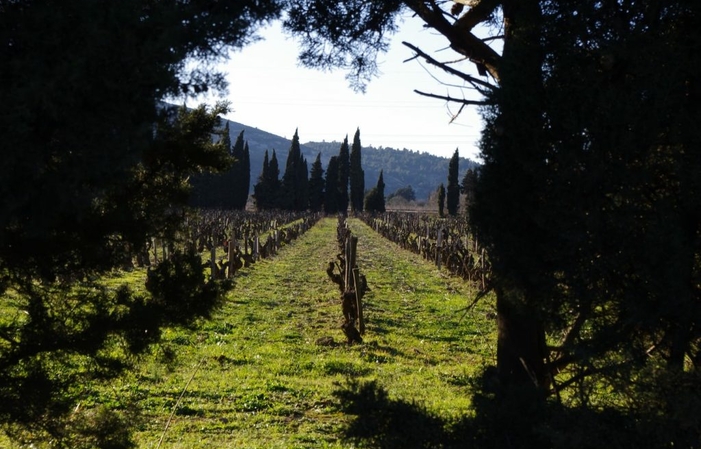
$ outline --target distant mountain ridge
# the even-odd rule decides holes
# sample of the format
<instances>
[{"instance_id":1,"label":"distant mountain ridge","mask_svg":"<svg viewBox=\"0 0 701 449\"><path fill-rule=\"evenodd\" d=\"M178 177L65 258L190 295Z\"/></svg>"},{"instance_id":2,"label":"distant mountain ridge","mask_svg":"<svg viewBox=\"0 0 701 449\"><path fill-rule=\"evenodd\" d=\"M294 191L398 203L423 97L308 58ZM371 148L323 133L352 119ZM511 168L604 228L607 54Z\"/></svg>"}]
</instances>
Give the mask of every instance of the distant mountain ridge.
<instances>
[{"instance_id":1,"label":"distant mountain ridge","mask_svg":"<svg viewBox=\"0 0 701 449\"><path fill-rule=\"evenodd\" d=\"M362 146L362 164L365 174L365 182L366 190L374 187L382 169L386 196L400 188L411 185L415 192L418 200L425 200L442 183L447 186L447 179L449 158L436 156L425 152L412 151L407 149L377 148L370 146ZM248 141L250 153L251 183L251 191L262 171L264 156L266 149L271 157L273 148L277 156L282 177L291 143L291 140L242 123L228 120L232 143L243 130L244 140ZM338 154L341 142L308 142L301 145L301 151L310 167L320 152L323 167L325 171L330 158ZM467 170L476 167L478 163L465 158L460 158L459 181ZM300 130L300 140L303 140L303 130ZM290 135L294 134L294 130L290 130ZM362 144L362 128L360 134Z\"/></svg>"}]
</instances>

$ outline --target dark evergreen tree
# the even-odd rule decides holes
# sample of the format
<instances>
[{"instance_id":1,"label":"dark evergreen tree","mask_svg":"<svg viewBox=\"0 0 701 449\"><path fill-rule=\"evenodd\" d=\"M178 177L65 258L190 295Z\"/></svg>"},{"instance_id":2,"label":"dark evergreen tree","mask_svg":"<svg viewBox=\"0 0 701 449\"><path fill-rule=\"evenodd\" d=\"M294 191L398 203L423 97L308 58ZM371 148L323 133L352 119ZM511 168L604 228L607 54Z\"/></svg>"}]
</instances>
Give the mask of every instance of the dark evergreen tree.
<instances>
[{"instance_id":1,"label":"dark evergreen tree","mask_svg":"<svg viewBox=\"0 0 701 449\"><path fill-rule=\"evenodd\" d=\"M191 190L190 199L190 203L193 207L211 209L228 209L233 207L234 200L232 186L233 182L234 158L230 156L229 169L223 172L219 171L206 171L194 174L190 180ZM220 143L223 147L228 155L232 154L231 140L229 134L229 124L227 121L220 137Z\"/></svg>"},{"instance_id":2,"label":"dark evergreen tree","mask_svg":"<svg viewBox=\"0 0 701 449\"><path fill-rule=\"evenodd\" d=\"M525 447L699 447L700 421L689 416L701 416L698 395L701 338L699 212L699 134L701 6L697 1L476 0L469 2L408 1L374 2L361 21L357 12L368 4L359 0L345 0L321 9L313 2L296 2L288 17L288 30L303 30L311 24L344 23L349 27L319 27L305 41L305 62L311 65L352 67L351 80L361 84L376 68L373 58L383 47L382 34L393 29L397 15L406 8L447 39L448 46L475 63L480 74L490 74L495 83L460 72L415 48L417 56L450 71L485 95L483 103L482 166L470 218L490 256L498 326L496 369L484 372L485 391L476 400L481 447L511 447L516 440ZM496 22L503 43L501 55L472 32L478 24ZM552 402L542 401L546 395L556 396Z\"/></svg>"},{"instance_id":3,"label":"dark evergreen tree","mask_svg":"<svg viewBox=\"0 0 701 449\"><path fill-rule=\"evenodd\" d=\"M385 201L384 192L385 186L383 178L383 171L381 171L376 185L366 194L364 207L365 211L381 213L385 212Z\"/></svg>"},{"instance_id":4,"label":"dark evergreen tree","mask_svg":"<svg viewBox=\"0 0 701 449\"><path fill-rule=\"evenodd\" d=\"M461 191L466 197L466 204L469 208L474 203L474 199L475 191L477 180L477 171L471 168L466 171L461 184Z\"/></svg>"},{"instance_id":5,"label":"dark evergreen tree","mask_svg":"<svg viewBox=\"0 0 701 449\"><path fill-rule=\"evenodd\" d=\"M351 210L354 212L362 212L365 192L364 172L362 166L361 146L359 129L357 129L351 146L350 159L349 175L350 187L350 192Z\"/></svg>"},{"instance_id":6,"label":"dark evergreen tree","mask_svg":"<svg viewBox=\"0 0 701 449\"><path fill-rule=\"evenodd\" d=\"M269 177L270 166L268 152L266 149L264 157L262 171L258 178L257 182L254 186L254 194L253 194L255 205L258 210L264 210L268 208L270 195L268 191L269 187L266 182Z\"/></svg>"},{"instance_id":7,"label":"dark evergreen tree","mask_svg":"<svg viewBox=\"0 0 701 449\"><path fill-rule=\"evenodd\" d=\"M250 151L248 141L246 141L244 148L242 163L243 167L241 172L242 180L240 183L241 186L239 191L240 193L240 198L239 205L241 205L241 209L245 209L247 204L250 191L251 176L250 161Z\"/></svg>"},{"instance_id":8,"label":"dark evergreen tree","mask_svg":"<svg viewBox=\"0 0 701 449\"><path fill-rule=\"evenodd\" d=\"M326 214L335 214L339 212L338 203L338 156L332 156L329 161L326 173L325 195L324 210Z\"/></svg>"},{"instance_id":9,"label":"dark evergreen tree","mask_svg":"<svg viewBox=\"0 0 701 449\"><path fill-rule=\"evenodd\" d=\"M272 157L268 160L268 152L266 149L262 171L254 188L254 198L257 210L264 210L279 208L279 193L281 189L279 177L279 171L277 157L274 149L272 153Z\"/></svg>"},{"instance_id":10,"label":"dark evergreen tree","mask_svg":"<svg viewBox=\"0 0 701 449\"><path fill-rule=\"evenodd\" d=\"M31 441L17 442L42 447L131 447L126 412L109 407L99 411L88 398L100 382L108 382L158 339L164 326L188 326L195 318L206 317L221 298L221 284L206 281L199 256L175 251L148 275L144 289L113 277L108 289L101 277L129 264L135 252L142 252L153 237L174 246L184 225L191 176L201 172L227 170L229 156L221 143L212 140L226 107L185 109L164 107L161 100L222 87L223 76L210 71L208 65L229 48L245 45L258 24L277 16L280 6L274 2L240 1L221 8L214 1L180 2L73 0L62 2L1 0L0 5L0 101L4 110L0 117L2 163L0 167L0 295L4 301L0 341L0 426L16 435L31 435ZM97 417L94 427L85 424L90 416Z\"/></svg>"},{"instance_id":11,"label":"dark evergreen tree","mask_svg":"<svg viewBox=\"0 0 701 449\"><path fill-rule=\"evenodd\" d=\"M445 207L446 191L444 185L441 183L438 190L438 197L437 195L438 206L439 216L444 218L445 214Z\"/></svg>"},{"instance_id":12,"label":"dark evergreen tree","mask_svg":"<svg viewBox=\"0 0 701 449\"><path fill-rule=\"evenodd\" d=\"M299 193L296 198L295 210L300 211L306 211L309 207L309 171L308 164L305 158L300 155L300 161L298 171L298 184Z\"/></svg>"},{"instance_id":13,"label":"dark evergreen tree","mask_svg":"<svg viewBox=\"0 0 701 449\"><path fill-rule=\"evenodd\" d=\"M268 193L269 195L267 204L269 209L274 209L281 208L280 204L281 200L281 186L279 164L278 159L276 155L276 151L273 149L269 164L269 168L266 179L266 184L268 187Z\"/></svg>"},{"instance_id":14,"label":"dark evergreen tree","mask_svg":"<svg viewBox=\"0 0 701 449\"><path fill-rule=\"evenodd\" d=\"M448 182L446 192L446 204L448 213L453 216L457 215L459 207L460 193L460 186L458 177L459 167L459 153L457 148L449 161L448 176Z\"/></svg>"},{"instance_id":15,"label":"dark evergreen tree","mask_svg":"<svg viewBox=\"0 0 701 449\"><path fill-rule=\"evenodd\" d=\"M349 201L349 192L348 188L349 180L350 159L349 150L348 137L346 136L339 150L338 161L338 195L337 199L339 212L346 214L347 212Z\"/></svg>"},{"instance_id":16,"label":"dark evergreen tree","mask_svg":"<svg viewBox=\"0 0 701 449\"><path fill-rule=\"evenodd\" d=\"M321 161L321 153L318 153L317 157L312 165L309 180L309 207L312 212L316 212L321 211L324 203L324 191L325 193L324 184L324 172Z\"/></svg>"},{"instance_id":17,"label":"dark evergreen tree","mask_svg":"<svg viewBox=\"0 0 701 449\"><path fill-rule=\"evenodd\" d=\"M244 141L244 131L242 130L238 136L236 141L230 153L234 159L233 166L228 180L229 182L228 186L231 190L233 199L232 204L233 208L241 210L245 209L246 203L248 198L248 194L250 179L250 163L247 158L246 151L246 144Z\"/></svg>"},{"instance_id":18,"label":"dark evergreen tree","mask_svg":"<svg viewBox=\"0 0 701 449\"><path fill-rule=\"evenodd\" d=\"M280 197L280 208L288 210L302 211L307 209L309 200L308 193L308 170L307 163L301 152L299 141L298 131L296 130L292 140L286 163L286 167L282 182L282 189Z\"/></svg>"}]
</instances>

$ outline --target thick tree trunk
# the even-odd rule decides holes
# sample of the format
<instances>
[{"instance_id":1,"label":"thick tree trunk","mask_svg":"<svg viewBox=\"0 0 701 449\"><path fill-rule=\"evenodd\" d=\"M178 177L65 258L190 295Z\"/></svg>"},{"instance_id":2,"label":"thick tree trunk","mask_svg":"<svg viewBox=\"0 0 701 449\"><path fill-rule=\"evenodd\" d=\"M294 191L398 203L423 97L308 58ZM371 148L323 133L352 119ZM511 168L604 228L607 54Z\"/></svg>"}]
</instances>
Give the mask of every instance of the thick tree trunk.
<instances>
[{"instance_id":1,"label":"thick tree trunk","mask_svg":"<svg viewBox=\"0 0 701 449\"><path fill-rule=\"evenodd\" d=\"M548 378L545 368L546 353L544 332L536 304L530 300L533 278L538 269L539 224L531 218L539 208L538 175L536 168L543 162L540 134L542 130L542 55L539 47L540 25L540 9L538 0L509 0L503 2L505 37L501 69L499 104L501 133L498 133L502 174L510 173L510 178L503 178L501 197L508 200L502 207L503 217L508 220L502 242L502 273L495 273L495 279L501 279L501 285L496 285L498 332L497 367L502 386L532 386L544 392L548 385Z\"/></svg>"},{"instance_id":2,"label":"thick tree trunk","mask_svg":"<svg viewBox=\"0 0 701 449\"><path fill-rule=\"evenodd\" d=\"M523 300L517 292L504 290L500 288L497 292L497 316L498 330L497 353L497 367L500 384L505 387L512 386L524 386L531 385L545 393L550 384L545 362L546 358L546 350L543 326L531 309L523 305Z\"/></svg>"}]
</instances>

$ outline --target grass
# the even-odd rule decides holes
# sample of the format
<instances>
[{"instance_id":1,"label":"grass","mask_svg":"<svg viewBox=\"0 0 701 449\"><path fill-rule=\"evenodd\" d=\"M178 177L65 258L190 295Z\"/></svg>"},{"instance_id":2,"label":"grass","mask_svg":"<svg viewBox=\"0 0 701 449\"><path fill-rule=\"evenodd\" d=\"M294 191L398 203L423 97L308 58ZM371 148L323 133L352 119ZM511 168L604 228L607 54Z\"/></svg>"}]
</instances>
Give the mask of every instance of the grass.
<instances>
[{"instance_id":1,"label":"grass","mask_svg":"<svg viewBox=\"0 0 701 449\"><path fill-rule=\"evenodd\" d=\"M140 448L201 448L342 448L364 443L344 438L356 418L338 399L354 382L373 382L385 391L391 401L420 405L421 409L449 424L470 413L470 380L485 363L494 363L496 332L490 302L483 302L467 313L465 308L475 293L469 285L445 274L413 254L383 239L359 220L349 219L350 227L359 238L357 262L371 289L364 298L366 326L363 345L346 346L340 326L342 318L338 287L326 277L326 264L337 256L336 219L326 218L271 260L262 260L236 274L236 285L224 307L210 321L202 321L191 329L170 329L164 335L164 339L136 369L96 394L95 401L114 407L124 407L136 400L143 410L136 438Z\"/></svg>"}]
</instances>

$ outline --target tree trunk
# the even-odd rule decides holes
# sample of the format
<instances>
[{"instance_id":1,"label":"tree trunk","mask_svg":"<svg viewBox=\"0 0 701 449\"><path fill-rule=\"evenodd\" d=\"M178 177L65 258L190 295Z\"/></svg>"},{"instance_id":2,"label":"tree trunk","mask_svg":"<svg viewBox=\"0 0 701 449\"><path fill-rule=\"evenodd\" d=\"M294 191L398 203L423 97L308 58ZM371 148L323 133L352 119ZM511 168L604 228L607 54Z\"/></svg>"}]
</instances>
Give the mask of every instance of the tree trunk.
<instances>
[{"instance_id":1,"label":"tree trunk","mask_svg":"<svg viewBox=\"0 0 701 449\"><path fill-rule=\"evenodd\" d=\"M530 307L523 305L523 300L517 292L497 288L497 320L498 328L497 351L497 368L499 380L502 386L522 386L531 385L545 393L550 383L545 363L546 357L546 350L543 326Z\"/></svg>"},{"instance_id":2,"label":"tree trunk","mask_svg":"<svg viewBox=\"0 0 701 449\"><path fill-rule=\"evenodd\" d=\"M529 273L538 272L538 266L538 223L531 218L539 207L537 171L533 169L543 161L539 135L542 131L542 95L542 59L539 43L541 17L538 0L510 0L503 2L505 35L500 83L499 106L500 115L498 123L504 129L496 131L502 175L509 173L509 178L503 178L500 195L508 201L501 205L503 217L508 221L502 226L501 256L506 262L501 264L501 272L495 272L497 300L498 340L497 353L497 367L500 383L504 386L533 386L544 391L548 385L548 377L545 371L546 349L544 331L536 305L530 301L532 278Z\"/></svg>"}]
</instances>

